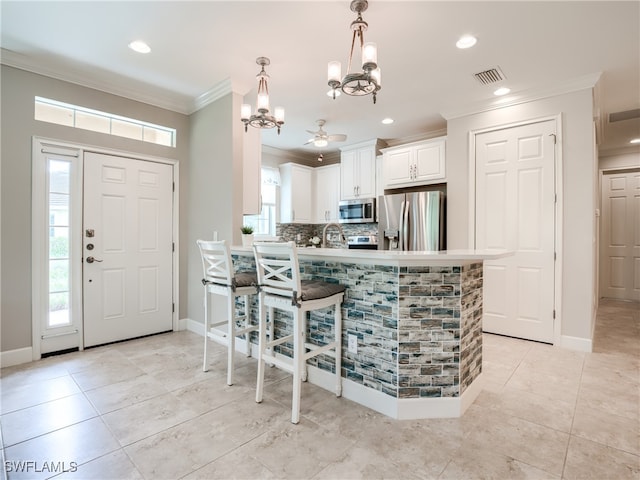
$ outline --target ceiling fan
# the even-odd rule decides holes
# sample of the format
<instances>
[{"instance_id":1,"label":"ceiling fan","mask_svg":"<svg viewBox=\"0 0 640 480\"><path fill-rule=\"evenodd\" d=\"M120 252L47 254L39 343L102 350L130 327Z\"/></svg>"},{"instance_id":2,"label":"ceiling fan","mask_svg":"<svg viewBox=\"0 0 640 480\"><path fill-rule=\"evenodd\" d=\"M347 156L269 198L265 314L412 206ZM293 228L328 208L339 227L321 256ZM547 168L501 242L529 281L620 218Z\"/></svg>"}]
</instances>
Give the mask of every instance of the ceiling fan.
<instances>
[{"instance_id":1,"label":"ceiling fan","mask_svg":"<svg viewBox=\"0 0 640 480\"><path fill-rule=\"evenodd\" d=\"M315 121L319 127L317 131L313 131L307 130L307 132L312 134L315 136L307 141L304 145L312 144L316 147L321 148L327 146L329 142L342 142L346 140L347 136L344 134L334 134L330 135L322 128L326 122L322 119Z\"/></svg>"}]
</instances>

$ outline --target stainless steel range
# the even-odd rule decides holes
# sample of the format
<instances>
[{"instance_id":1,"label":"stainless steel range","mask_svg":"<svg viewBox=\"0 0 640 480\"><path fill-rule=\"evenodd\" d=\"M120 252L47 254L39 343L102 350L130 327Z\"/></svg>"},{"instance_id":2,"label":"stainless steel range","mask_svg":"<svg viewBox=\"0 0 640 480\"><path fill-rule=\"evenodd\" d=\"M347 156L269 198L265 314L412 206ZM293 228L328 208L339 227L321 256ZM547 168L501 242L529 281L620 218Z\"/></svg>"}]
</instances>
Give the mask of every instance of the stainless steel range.
<instances>
[{"instance_id":1,"label":"stainless steel range","mask_svg":"<svg viewBox=\"0 0 640 480\"><path fill-rule=\"evenodd\" d=\"M376 235L358 235L356 236L348 236L347 240L348 248L351 249L363 249L378 250L378 240Z\"/></svg>"}]
</instances>

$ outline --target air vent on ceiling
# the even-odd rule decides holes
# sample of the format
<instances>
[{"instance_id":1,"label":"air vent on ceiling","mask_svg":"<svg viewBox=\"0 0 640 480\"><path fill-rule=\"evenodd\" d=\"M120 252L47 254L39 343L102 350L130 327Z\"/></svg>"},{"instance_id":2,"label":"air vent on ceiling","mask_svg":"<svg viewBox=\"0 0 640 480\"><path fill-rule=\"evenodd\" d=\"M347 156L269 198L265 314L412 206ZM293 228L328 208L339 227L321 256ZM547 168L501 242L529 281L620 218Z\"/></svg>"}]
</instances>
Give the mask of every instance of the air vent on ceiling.
<instances>
[{"instance_id":1,"label":"air vent on ceiling","mask_svg":"<svg viewBox=\"0 0 640 480\"><path fill-rule=\"evenodd\" d=\"M487 85L499 82L506 78L498 66L478 73L474 74L475 78L483 85Z\"/></svg>"},{"instance_id":2,"label":"air vent on ceiling","mask_svg":"<svg viewBox=\"0 0 640 480\"><path fill-rule=\"evenodd\" d=\"M633 110L623 111L609 114L609 122L611 123L620 121L633 119L640 118L640 109L635 109Z\"/></svg>"}]
</instances>

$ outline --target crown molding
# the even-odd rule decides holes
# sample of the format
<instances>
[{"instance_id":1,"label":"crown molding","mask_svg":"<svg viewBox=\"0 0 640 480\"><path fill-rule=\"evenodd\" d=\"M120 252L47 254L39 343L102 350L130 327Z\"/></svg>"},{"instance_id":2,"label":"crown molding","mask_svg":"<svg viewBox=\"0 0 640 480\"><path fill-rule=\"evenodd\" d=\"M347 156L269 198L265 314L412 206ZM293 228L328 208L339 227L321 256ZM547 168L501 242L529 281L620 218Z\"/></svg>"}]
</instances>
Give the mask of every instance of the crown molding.
<instances>
[{"instance_id":1,"label":"crown molding","mask_svg":"<svg viewBox=\"0 0 640 480\"><path fill-rule=\"evenodd\" d=\"M299 163L308 161L310 156L308 155L300 155L293 151L285 150L274 147L267 145L262 145L262 150L263 154L268 154L279 158L285 161L290 162Z\"/></svg>"},{"instance_id":2,"label":"crown molding","mask_svg":"<svg viewBox=\"0 0 640 480\"><path fill-rule=\"evenodd\" d=\"M456 108L439 112L447 121L452 119L485 112L539 100L555 96L595 87L600 79L602 72L598 72L580 77L564 82L558 82L553 85L537 89L533 89L481 102L473 103L461 108Z\"/></svg>"},{"instance_id":3,"label":"crown molding","mask_svg":"<svg viewBox=\"0 0 640 480\"><path fill-rule=\"evenodd\" d=\"M640 146L636 145L629 145L629 146L609 148L598 148L598 156L601 158L629 154L640 154Z\"/></svg>"},{"instance_id":4,"label":"crown molding","mask_svg":"<svg viewBox=\"0 0 640 480\"><path fill-rule=\"evenodd\" d=\"M385 139L387 147L392 147L404 145L410 143L418 142L430 139L447 135L447 128L441 128L443 129L434 130L427 132L423 132L418 134L397 138L389 139Z\"/></svg>"},{"instance_id":5,"label":"crown molding","mask_svg":"<svg viewBox=\"0 0 640 480\"><path fill-rule=\"evenodd\" d=\"M115 95L186 115L190 113L191 99L170 92L145 85L138 88L124 87L130 85L131 81L124 82L102 81L97 81L70 68L55 67L51 65L44 65L40 62L34 61L28 57L6 49L0 49L0 64L37 74Z\"/></svg>"},{"instance_id":6,"label":"crown molding","mask_svg":"<svg viewBox=\"0 0 640 480\"><path fill-rule=\"evenodd\" d=\"M190 114L195 112L231 93L239 93L237 86L233 84L231 78L227 78L194 99Z\"/></svg>"}]
</instances>

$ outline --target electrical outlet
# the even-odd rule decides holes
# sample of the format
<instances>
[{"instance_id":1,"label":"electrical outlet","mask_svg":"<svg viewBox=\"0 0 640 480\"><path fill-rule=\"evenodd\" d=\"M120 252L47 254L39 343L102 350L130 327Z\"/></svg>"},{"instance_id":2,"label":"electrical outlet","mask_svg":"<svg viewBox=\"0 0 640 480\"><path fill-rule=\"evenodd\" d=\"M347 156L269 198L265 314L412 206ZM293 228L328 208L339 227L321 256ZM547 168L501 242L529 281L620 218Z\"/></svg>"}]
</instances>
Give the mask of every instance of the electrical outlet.
<instances>
[{"instance_id":1,"label":"electrical outlet","mask_svg":"<svg viewBox=\"0 0 640 480\"><path fill-rule=\"evenodd\" d=\"M348 352L353 353L357 353L357 348L358 344L357 339L357 335L349 334L348 337Z\"/></svg>"}]
</instances>

